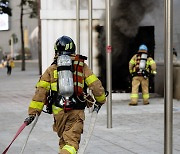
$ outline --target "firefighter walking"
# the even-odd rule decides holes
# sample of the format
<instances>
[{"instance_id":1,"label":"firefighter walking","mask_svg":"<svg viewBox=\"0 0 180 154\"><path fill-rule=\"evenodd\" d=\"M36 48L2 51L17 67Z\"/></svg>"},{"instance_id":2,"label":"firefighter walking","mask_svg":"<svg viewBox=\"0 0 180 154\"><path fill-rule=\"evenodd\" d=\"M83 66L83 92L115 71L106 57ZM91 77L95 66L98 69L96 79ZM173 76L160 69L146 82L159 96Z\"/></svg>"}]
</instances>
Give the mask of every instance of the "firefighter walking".
<instances>
[{"instance_id":1,"label":"firefighter walking","mask_svg":"<svg viewBox=\"0 0 180 154\"><path fill-rule=\"evenodd\" d=\"M86 87L90 89L95 98L95 102L93 110L98 111L105 102L105 91L100 80L96 76L90 69L84 61L87 59L85 56L75 54L75 45L73 41L70 37L66 36L59 37L56 42L54 47L55 51L55 55L54 62L51 64L40 78L36 86L36 91L29 106L28 113L29 116L24 120L29 124L33 121L36 115L40 115L43 109L43 107L46 103L48 112L53 114L54 118L54 122L53 129L59 137L59 146L60 154L76 154L79 148L80 139L83 131L83 122L85 119L85 115L84 111L85 107L91 105L92 107L93 98L87 94Z\"/></svg>"},{"instance_id":2,"label":"firefighter walking","mask_svg":"<svg viewBox=\"0 0 180 154\"><path fill-rule=\"evenodd\" d=\"M129 63L129 71L132 77L132 84L131 99L131 103L130 101L129 105L138 105L138 100L139 86L141 85L142 90L143 104L145 105L149 104L149 75L153 74L154 76L156 73L156 64L152 57L148 57L148 49L146 45L143 44L139 46L139 48L138 53L134 55L131 59Z\"/></svg>"}]
</instances>

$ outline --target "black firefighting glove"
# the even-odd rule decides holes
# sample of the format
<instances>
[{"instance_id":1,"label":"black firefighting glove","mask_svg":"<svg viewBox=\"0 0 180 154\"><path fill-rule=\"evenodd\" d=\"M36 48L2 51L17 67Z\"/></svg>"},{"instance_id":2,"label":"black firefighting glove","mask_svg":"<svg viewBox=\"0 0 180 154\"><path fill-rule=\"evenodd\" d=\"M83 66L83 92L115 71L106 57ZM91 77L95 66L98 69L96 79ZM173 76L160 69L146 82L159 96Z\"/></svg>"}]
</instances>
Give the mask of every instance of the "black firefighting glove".
<instances>
[{"instance_id":1,"label":"black firefighting glove","mask_svg":"<svg viewBox=\"0 0 180 154\"><path fill-rule=\"evenodd\" d=\"M24 121L26 124L27 122L27 125L31 124L34 119L35 119L35 115L29 115L29 117L27 117Z\"/></svg>"},{"instance_id":2,"label":"black firefighting glove","mask_svg":"<svg viewBox=\"0 0 180 154\"><path fill-rule=\"evenodd\" d=\"M96 111L98 113L102 105L101 103L97 102L94 104L93 112Z\"/></svg>"}]
</instances>

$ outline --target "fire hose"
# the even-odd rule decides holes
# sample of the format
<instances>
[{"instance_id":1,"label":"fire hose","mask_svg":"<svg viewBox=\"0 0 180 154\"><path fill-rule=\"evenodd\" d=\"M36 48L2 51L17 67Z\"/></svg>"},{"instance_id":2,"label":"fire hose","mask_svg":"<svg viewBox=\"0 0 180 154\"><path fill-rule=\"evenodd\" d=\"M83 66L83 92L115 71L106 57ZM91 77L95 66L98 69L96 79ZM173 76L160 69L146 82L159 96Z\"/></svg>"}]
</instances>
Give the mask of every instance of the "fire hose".
<instances>
[{"instance_id":1,"label":"fire hose","mask_svg":"<svg viewBox=\"0 0 180 154\"><path fill-rule=\"evenodd\" d=\"M23 153L26 146L30 135L38 120L39 116L37 114L36 116L34 122L32 125L32 126L29 132L25 142L22 149L21 150L20 154L24 154Z\"/></svg>"},{"instance_id":2,"label":"fire hose","mask_svg":"<svg viewBox=\"0 0 180 154\"><path fill-rule=\"evenodd\" d=\"M3 152L2 154L6 154L12 144L23 130L28 124L27 122L24 122L20 127L16 133L13 139L8 146ZM35 120L29 132L25 143L21 151L21 154L22 154L25 148L29 137L33 129L37 122L39 116L36 115Z\"/></svg>"},{"instance_id":3,"label":"fire hose","mask_svg":"<svg viewBox=\"0 0 180 154\"><path fill-rule=\"evenodd\" d=\"M88 133L85 138L84 141L81 146L78 152L78 154L84 154L84 153L89 142L93 132L97 117L97 114L99 114L95 111L93 111L91 117L90 125L89 126Z\"/></svg>"},{"instance_id":4,"label":"fire hose","mask_svg":"<svg viewBox=\"0 0 180 154\"><path fill-rule=\"evenodd\" d=\"M93 132L97 118L98 112L99 111L95 110L92 112L90 123L88 129L89 127L88 132L88 133L85 138L78 152L78 154L84 154L89 142ZM109 93L108 91L105 91L105 95L106 97L110 94ZM96 105L95 103L94 105Z\"/></svg>"}]
</instances>

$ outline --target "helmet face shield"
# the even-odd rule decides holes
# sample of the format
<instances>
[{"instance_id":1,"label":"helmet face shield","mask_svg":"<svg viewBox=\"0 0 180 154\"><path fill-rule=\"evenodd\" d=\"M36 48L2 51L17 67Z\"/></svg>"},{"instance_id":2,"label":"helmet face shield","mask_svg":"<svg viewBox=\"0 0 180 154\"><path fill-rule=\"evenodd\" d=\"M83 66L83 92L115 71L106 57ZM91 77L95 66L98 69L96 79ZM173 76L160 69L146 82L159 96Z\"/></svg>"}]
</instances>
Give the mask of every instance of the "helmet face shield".
<instances>
[{"instance_id":1,"label":"helmet face shield","mask_svg":"<svg viewBox=\"0 0 180 154\"><path fill-rule=\"evenodd\" d=\"M75 54L76 47L75 46L74 42L70 37L66 36L64 36L60 37L60 38L56 40L54 47L54 49L56 53L56 54L61 55L68 55Z\"/></svg>"}]
</instances>

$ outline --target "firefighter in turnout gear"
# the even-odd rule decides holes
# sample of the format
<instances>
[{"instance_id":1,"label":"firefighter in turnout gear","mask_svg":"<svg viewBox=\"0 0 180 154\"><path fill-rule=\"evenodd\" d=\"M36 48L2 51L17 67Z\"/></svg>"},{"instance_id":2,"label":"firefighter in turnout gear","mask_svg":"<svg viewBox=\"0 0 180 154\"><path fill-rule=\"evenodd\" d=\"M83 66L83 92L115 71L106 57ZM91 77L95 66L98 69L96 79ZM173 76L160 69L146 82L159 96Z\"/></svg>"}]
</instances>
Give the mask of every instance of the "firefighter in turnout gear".
<instances>
[{"instance_id":1,"label":"firefighter in turnout gear","mask_svg":"<svg viewBox=\"0 0 180 154\"><path fill-rule=\"evenodd\" d=\"M134 55L131 59L129 63L129 71L132 77L132 86L131 99L131 103L130 101L129 105L137 105L138 103L138 98L139 86L141 85L142 90L143 104L145 105L149 104L149 75L153 74L154 76L156 73L156 64L154 60L150 57L148 57L148 49L146 45L143 44L139 46L139 48L138 53Z\"/></svg>"},{"instance_id":2,"label":"firefighter in turnout gear","mask_svg":"<svg viewBox=\"0 0 180 154\"><path fill-rule=\"evenodd\" d=\"M55 55L54 62L48 67L44 73L40 78L36 86L36 91L29 106L28 112L29 116L25 120L26 122L31 123L36 115L40 115L45 104L48 108L47 109L48 112L53 114L54 118L53 130L56 132L59 137L59 146L60 154L76 154L79 148L80 139L83 132L83 123L85 119L85 115L84 110L86 106L92 106L91 102L95 101L93 110L99 110L106 100L105 95L105 91L100 80L96 76L87 65L84 61L88 58L87 57L80 55L75 54L75 45L73 41L70 37L66 36L61 36L55 43L54 50L55 48ZM92 92L94 98L87 94L87 86Z\"/></svg>"}]
</instances>

